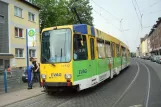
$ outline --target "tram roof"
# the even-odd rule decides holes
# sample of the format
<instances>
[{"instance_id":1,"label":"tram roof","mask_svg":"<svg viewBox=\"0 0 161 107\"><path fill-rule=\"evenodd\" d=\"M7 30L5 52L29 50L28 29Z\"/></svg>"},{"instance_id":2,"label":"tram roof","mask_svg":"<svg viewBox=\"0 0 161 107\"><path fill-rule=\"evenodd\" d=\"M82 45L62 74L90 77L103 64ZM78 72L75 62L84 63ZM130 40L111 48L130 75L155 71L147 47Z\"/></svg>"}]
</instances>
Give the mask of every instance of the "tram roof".
<instances>
[{"instance_id":1,"label":"tram roof","mask_svg":"<svg viewBox=\"0 0 161 107\"><path fill-rule=\"evenodd\" d=\"M76 24L74 25L73 26L73 31L76 32L80 32L82 34L86 34L97 37L97 38L104 39L110 41L112 41L118 44L120 44L125 47L128 48L128 46L118 39L100 30L92 26L85 24Z\"/></svg>"},{"instance_id":2,"label":"tram roof","mask_svg":"<svg viewBox=\"0 0 161 107\"><path fill-rule=\"evenodd\" d=\"M43 31L49 30L57 28L70 28L75 32L77 32L83 34L87 34L93 36L97 37L95 38L104 39L105 40L114 42L123 46L127 48L129 47L124 43L118 39L112 36L111 35L104 32L98 29L93 26L92 26L85 24L75 24L73 25L67 25L52 27L43 29Z\"/></svg>"}]
</instances>

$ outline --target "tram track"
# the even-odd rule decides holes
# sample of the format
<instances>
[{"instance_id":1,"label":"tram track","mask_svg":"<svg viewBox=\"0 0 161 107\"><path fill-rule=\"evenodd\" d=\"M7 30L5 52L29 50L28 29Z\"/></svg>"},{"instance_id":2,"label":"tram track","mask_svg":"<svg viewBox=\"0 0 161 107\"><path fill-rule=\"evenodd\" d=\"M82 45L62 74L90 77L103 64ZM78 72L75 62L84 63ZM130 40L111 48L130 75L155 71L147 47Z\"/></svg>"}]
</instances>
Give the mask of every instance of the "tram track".
<instances>
[{"instance_id":1,"label":"tram track","mask_svg":"<svg viewBox=\"0 0 161 107\"><path fill-rule=\"evenodd\" d=\"M122 94L112 106L112 107L116 107L116 106L121 100L127 92L132 86L133 84L136 80L138 76L140 71L140 67L137 61L136 63L138 67L137 72L135 76L131 82Z\"/></svg>"},{"instance_id":2,"label":"tram track","mask_svg":"<svg viewBox=\"0 0 161 107\"><path fill-rule=\"evenodd\" d=\"M139 96L138 92L136 91L139 89L144 88L142 89L147 90L143 92L145 93L140 93L143 95L141 95L143 99L141 100L143 101L135 100L137 101L133 101L133 103L130 103L133 105L129 105L127 103L126 107L128 105L130 107L136 107L134 106L145 107L149 107L150 90L151 86L151 76L149 68L143 63L139 61L136 62L136 63L138 67L137 73L136 74L134 78L131 82L127 87L125 90L117 100L112 106L113 107L118 107L116 106L120 107L124 105L122 104L126 104L124 103L129 101L128 100L131 98L134 100L138 98L134 98L138 96L137 95ZM142 83L138 83L139 80L141 80L141 77L143 82ZM140 65L142 65L142 70L140 70ZM136 94L136 95L135 97L134 94ZM145 77L142 76L147 76ZM140 91L142 91L141 89ZM124 97L125 95L125 99ZM146 75L143 75L144 74ZM139 87L140 85L140 88Z\"/></svg>"},{"instance_id":3,"label":"tram track","mask_svg":"<svg viewBox=\"0 0 161 107\"><path fill-rule=\"evenodd\" d=\"M150 92L151 84L151 76L149 68L144 64L145 63L140 62L146 69L146 70L148 74L148 83L147 90L146 94L147 92L147 97L145 98L145 102L144 106L147 107L148 107L149 101Z\"/></svg>"},{"instance_id":4,"label":"tram track","mask_svg":"<svg viewBox=\"0 0 161 107\"><path fill-rule=\"evenodd\" d=\"M159 79L153 68L149 66L143 61L142 61L135 59L136 60L131 60L131 66L127 69L119 74L119 76L116 76L114 79L103 82L97 86L89 89L84 90L80 92L76 92L74 93L70 91L70 92L65 91L57 93L55 93L52 95L43 94L43 95L23 101L19 103L8 106L6 107L71 107L122 107L161 107L161 100L160 102L161 94L161 87Z\"/></svg>"}]
</instances>

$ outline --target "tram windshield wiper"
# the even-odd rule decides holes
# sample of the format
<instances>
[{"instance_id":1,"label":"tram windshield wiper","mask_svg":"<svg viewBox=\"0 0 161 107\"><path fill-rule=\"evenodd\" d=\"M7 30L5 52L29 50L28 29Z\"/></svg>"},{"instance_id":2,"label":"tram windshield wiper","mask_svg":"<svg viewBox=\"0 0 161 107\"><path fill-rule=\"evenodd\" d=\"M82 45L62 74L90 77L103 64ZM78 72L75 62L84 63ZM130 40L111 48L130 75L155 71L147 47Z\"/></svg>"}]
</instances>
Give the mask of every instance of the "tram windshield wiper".
<instances>
[{"instance_id":1,"label":"tram windshield wiper","mask_svg":"<svg viewBox=\"0 0 161 107\"><path fill-rule=\"evenodd\" d=\"M46 61L45 60L46 63L50 63L51 65L55 66L55 63L51 62L47 59L45 55L42 55L42 59L43 57ZM44 61L42 62L44 63Z\"/></svg>"}]
</instances>

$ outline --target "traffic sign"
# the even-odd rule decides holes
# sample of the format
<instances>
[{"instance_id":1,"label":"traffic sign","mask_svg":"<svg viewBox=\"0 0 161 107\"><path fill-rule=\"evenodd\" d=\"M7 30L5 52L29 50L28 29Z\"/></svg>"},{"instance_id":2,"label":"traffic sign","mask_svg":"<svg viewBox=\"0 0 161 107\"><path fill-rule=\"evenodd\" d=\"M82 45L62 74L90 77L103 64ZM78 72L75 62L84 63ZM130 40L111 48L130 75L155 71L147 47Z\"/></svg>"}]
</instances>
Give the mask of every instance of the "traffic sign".
<instances>
[{"instance_id":1,"label":"traffic sign","mask_svg":"<svg viewBox=\"0 0 161 107\"><path fill-rule=\"evenodd\" d=\"M27 33L29 37L34 37L36 33L35 30L36 29L30 28L32 29L27 29Z\"/></svg>"},{"instance_id":2,"label":"traffic sign","mask_svg":"<svg viewBox=\"0 0 161 107\"><path fill-rule=\"evenodd\" d=\"M27 29L27 33L28 41L28 46L32 46L32 47L36 46L36 30L33 28L29 29Z\"/></svg>"}]
</instances>

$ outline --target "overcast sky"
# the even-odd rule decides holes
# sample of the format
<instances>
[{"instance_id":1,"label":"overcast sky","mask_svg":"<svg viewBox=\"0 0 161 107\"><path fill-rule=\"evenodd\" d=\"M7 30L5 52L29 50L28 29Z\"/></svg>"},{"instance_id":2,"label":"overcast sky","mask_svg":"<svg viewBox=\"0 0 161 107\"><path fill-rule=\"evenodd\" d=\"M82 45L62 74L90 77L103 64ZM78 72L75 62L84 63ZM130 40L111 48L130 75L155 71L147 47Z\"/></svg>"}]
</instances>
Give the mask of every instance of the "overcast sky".
<instances>
[{"instance_id":1,"label":"overcast sky","mask_svg":"<svg viewBox=\"0 0 161 107\"><path fill-rule=\"evenodd\" d=\"M160 18L161 16L161 0L136 0L141 12L142 15L143 13L142 21L143 27L147 27L145 28L143 28L142 33L141 31L137 37L137 35L141 25L140 24L133 5L132 2L132 0L90 0L91 4L92 5L94 10L93 11L94 23L95 27L99 29L116 37L124 42L130 47L130 51L136 52L136 47L139 46L140 42L140 37L143 37L150 32L150 30L152 27L156 22L159 16ZM128 31L124 31L122 34L119 30L120 28L120 20L123 19L122 22L122 28L125 30L129 29ZM138 10L135 0L133 0L136 7L139 18L141 16ZM98 5L99 5L106 10L101 9ZM150 27L146 28L148 27L146 26L152 26ZM104 11L107 10L108 12ZM111 14L107 13L110 12Z\"/></svg>"}]
</instances>

